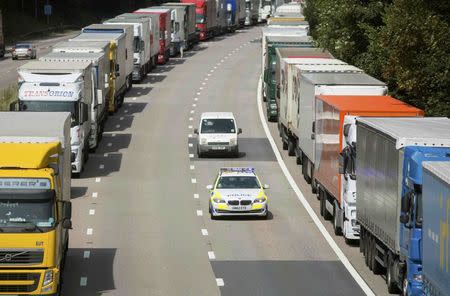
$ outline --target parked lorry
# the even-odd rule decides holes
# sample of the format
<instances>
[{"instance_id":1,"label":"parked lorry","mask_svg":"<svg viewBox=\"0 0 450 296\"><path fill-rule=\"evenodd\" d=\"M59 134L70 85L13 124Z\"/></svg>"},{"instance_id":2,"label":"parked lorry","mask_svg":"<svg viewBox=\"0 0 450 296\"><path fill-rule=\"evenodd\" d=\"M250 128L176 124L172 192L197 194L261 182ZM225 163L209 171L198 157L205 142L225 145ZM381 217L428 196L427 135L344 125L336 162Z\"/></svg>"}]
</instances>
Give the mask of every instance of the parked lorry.
<instances>
[{"instance_id":1,"label":"parked lorry","mask_svg":"<svg viewBox=\"0 0 450 296\"><path fill-rule=\"evenodd\" d=\"M336 235L343 235L347 242L359 239L359 227L356 222L356 193L354 189L355 183L353 167L354 159L348 159L352 148L351 143L356 143L355 123L356 117L423 117L424 112L389 96L345 95L318 95L315 100L315 114L313 118L315 132L311 133L315 138L315 158L314 175L318 188L321 215L327 219L333 219L333 228ZM351 120L353 120L353 125L347 122ZM344 167L347 174L341 175L344 171Z\"/></svg>"},{"instance_id":2,"label":"parked lorry","mask_svg":"<svg viewBox=\"0 0 450 296\"><path fill-rule=\"evenodd\" d=\"M183 49L188 49L199 42L199 34L196 30L196 14L195 10L196 8L194 3L182 3L170 2L168 3L164 3L164 6L172 7L184 10L179 14L183 16L180 23L180 36L182 43Z\"/></svg>"},{"instance_id":3,"label":"parked lorry","mask_svg":"<svg viewBox=\"0 0 450 296\"><path fill-rule=\"evenodd\" d=\"M300 3L295 2L291 2L289 3L285 3L276 7L276 10L274 16L277 17L299 17L299 16L303 17L303 12Z\"/></svg>"},{"instance_id":4,"label":"parked lorry","mask_svg":"<svg viewBox=\"0 0 450 296\"><path fill-rule=\"evenodd\" d=\"M246 26L250 26L255 24L258 22L259 12L259 0L245 0L246 13L245 24Z\"/></svg>"},{"instance_id":5,"label":"parked lorry","mask_svg":"<svg viewBox=\"0 0 450 296\"><path fill-rule=\"evenodd\" d=\"M217 34L220 35L226 33L228 30L227 11L226 0L216 0L217 21L218 25L218 30Z\"/></svg>"},{"instance_id":6,"label":"parked lorry","mask_svg":"<svg viewBox=\"0 0 450 296\"><path fill-rule=\"evenodd\" d=\"M141 14L129 13L126 13L116 16L116 18L121 19L148 19L149 21L148 26L149 24L149 37L144 39L150 40L150 56L151 70L155 68L157 64L160 48L159 40L160 36L159 19L159 15L153 14Z\"/></svg>"},{"instance_id":7,"label":"parked lorry","mask_svg":"<svg viewBox=\"0 0 450 296\"><path fill-rule=\"evenodd\" d=\"M300 154L297 150L298 132L297 124L298 122L296 113L299 107L298 103L293 101L299 99L299 82L296 76L300 73L316 73L331 72L337 74L344 72L361 72L363 71L342 61L337 59L309 57L292 58L283 58L279 60L278 76L279 78L279 93L277 98L278 114L278 127L283 145L283 149L287 149L290 156L297 155L297 164L301 162Z\"/></svg>"},{"instance_id":8,"label":"parked lorry","mask_svg":"<svg viewBox=\"0 0 450 296\"><path fill-rule=\"evenodd\" d=\"M301 36L297 37L287 36L277 36L272 35L266 37L266 43L267 49L265 49L266 54L263 58L265 59L265 67L263 70L263 100L267 101L268 115L270 121L275 121L278 117L275 94L276 90L275 76L276 66L276 48L313 48L312 39L308 36Z\"/></svg>"},{"instance_id":9,"label":"parked lorry","mask_svg":"<svg viewBox=\"0 0 450 296\"><path fill-rule=\"evenodd\" d=\"M237 13L236 11L238 22L238 27L241 28L245 26L246 12L246 0L237 0Z\"/></svg>"},{"instance_id":10,"label":"parked lorry","mask_svg":"<svg viewBox=\"0 0 450 296\"><path fill-rule=\"evenodd\" d=\"M134 65L132 75L132 80L135 82L141 82L151 70L152 66L151 41L151 20L148 18L125 18L117 17L119 18L110 19L104 22L104 24L117 24L132 25L134 30L133 31L134 35L133 44L133 63Z\"/></svg>"},{"instance_id":11,"label":"parked lorry","mask_svg":"<svg viewBox=\"0 0 450 296\"><path fill-rule=\"evenodd\" d=\"M450 206L450 162L429 162L427 161L423 163L422 209L423 211L423 239L422 237L423 255L423 295L430 296L450 296L449 252Z\"/></svg>"},{"instance_id":12,"label":"parked lorry","mask_svg":"<svg viewBox=\"0 0 450 296\"><path fill-rule=\"evenodd\" d=\"M133 47L134 34L133 33L133 25L127 24L93 24L82 29L82 33L87 34L110 34L109 36L114 39L117 35L115 34L124 34L124 50L121 45L117 45L117 53L118 61L123 61L126 77L125 76L126 86L126 91L130 90L132 86L132 80L134 64L133 57L132 53L134 52ZM119 63L119 67L123 67L122 64ZM81 38L82 34L78 36ZM119 42L122 40L120 37ZM78 39L74 38L73 40ZM123 57L119 56L123 55Z\"/></svg>"},{"instance_id":13,"label":"parked lorry","mask_svg":"<svg viewBox=\"0 0 450 296\"><path fill-rule=\"evenodd\" d=\"M165 64L169 60L170 56L171 30L172 32L171 23L171 14L170 9L158 9L150 7L144 8L132 12L136 14L151 15L157 15L159 20L159 44L160 46L158 58L158 64Z\"/></svg>"},{"instance_id":14,"label":"parked lorry","mask_svg":"<svg viewBox=\"0 0 450 296\"><path fill-rule=\"evenodd\" d=\"M108 50L110 57L110 70L112 70L112 76L110 80L110 94L108 97L109 101L108 108L109 113L112 114L116 112L121 106L123 104L124 98L129 86L127 68L125 64L131 62L131 58L127 59L125 44L125 37L123 33L84 33L68 40L72 44L65 50L82 51L97 51L94 47L96 43L100 42L100 44L106 42L110 43L108 47L102 47L102 50Z\"/></svg>"},{"instance_id":15,"label":"parked lorry","mask_svg":"<svg viewBox=\"0 0 450 296\"><path fill-rule=\"evenodd\" d=\"M309 24L305 19L304 17L271 17L273 18L269 18L267 22L268 26L288 26L286 27L293 26L301 26L308 25L309 27Z\"/></svg>"},{"instance_id":16,"label":"parked lorry","mask_svg":"<svg viewBox=\"0 0 450 296\"><path fill-rule=\"evenodd\" d=\"M315 151L315 140L314 136L315 128L314 118L315 110L315 95L385 95L387 92L387 86L382 82L364 73L347 73L343 72L338 75L331 73L308 73L304 74L297 68L295 83L298 91L292 92L298 96L292 99L291 115L293 136L289 134L288 143L288 150L292 151L292 144L295 148L294 153L297 158L297 162L302 165L302 171L306 181L311 184L313 193L317 193L317 187L314 175L314 167L316 158Z\"/></svg>"},{"instance_id":17,"label":"parked lorry","mask_svg":"<svg viewBox=\"0 0 450 296\"><path fill-rule=\"evenodd\" d=\"M116 51L116 46L114 42L106 41L91 41L81 42L65 41L56 44L52 48L52 52L59 53L103 53L107 59L109 64L105 71L108 73L108 77L105 76L105 84L107 78L108 86L105 86L106 91L104 95L105 101L105 105L109 113L114 113L117 109L118 103L120 100L119 93L115 91L116 89L116 81L117 77L116 66L117 62Z\"/></svg>"},{"instance_id":18,"label":"parked lorry","mask_svg":"<svg viewBox=\"0 0 450 296\"><path fill-rule=\"evenodd\" d=\"M52 52L40 58L39 60L47 62L64 63L69 62L91 62L93 69L93 89L91 109L91 129L89 141L89 147L91 151L95 151L102 137L107 116L107 95L109 91L109 77L110 75L109 60L103 52L93 53L86 53L70 52L66 53L56 52Z\"/></svg>"},{"instance_id":19,"label":"parked lorry","mask_svg":"<svg viewBox=\"0 0 450 296\"><path fill-rule=\"evenodd\" d=\"M357 118L356 123L356 132L357 136L355 169L356 177L356 217L360 227L360 247L365 257L365 261L370 270L376 274L386 271L386 282L390 293L403 291L403 295L423 295L422 255L424 254L422 247L422 233L423 211L429 201L423 199L423 170L422 161L450 161L450 119L446 118ZM436 219L440 212L435 212ZM425 235L429 235L427 229Z\"/></svg>"},{"instance_id":20,"label":"parked lorry","mask_svg":"<svg viewBox=\"0 0 450 296\"><path fill-rule=\"evenodd\" d=\"M238 1L240 0L226 0L226 5L227 25L227 31L230 32L234 32L239 26L238 18L237 14L238 10Z\"/></svg>"},{"instance_id":21,"label":"parked lorry","mask_svg":"<svg viewBox=\"0 0 450 296\"><path fill-rule=\"evenodd\" d=\"M91 133L91 123L92 97L94 93L94 73L90 62L55 62L33 61L18 67L19 81L18 98L19 110L29 112L71 112L71 127L70 131L71 149L72 173L76 176L80 175L88 158L90 133Z\"/></svg>"},{"instance_id":22,"label":"parked lorry","mask_svg":"<svg viewBox=\"0 0 450 296\"><path fill-rule=\"evenodd\" d=\"M5 42L3 32L3 25L2 16L2 12L0 9L0 58L4 56L6 52L5 49Z\"/></svg>"},{"instance_id":23,"label":"parked lorry","mask_svg":"<svg viewBox=\"0 0 450 296\"><path fill-rule=\"evenodd\" d=\"M169 6L164 4L163 6L152 6L152 8L166 9L170 10L171 30L170 44L169 48L170 56L174 56L180 53L181 48L186 42L184 32L184 25L186 17L183 7L177 6Z\"/></svg>"},{"instance_id":24,"label":"parked lorry","mask_svg":"<svg viewBox=\"0 0 450 296\"><path fill-rule=\"evenodd\" d=\"M216 35L218 31L218 22L217 15L216 0L181 0L182 3L195 3L196 7L196 27L199 32L199 37L200 41L206 40Z\"/></svg>"},{"instance_id":25,"label":"parked lorry","mask_svg":"<svg viewBox=\"0 0 450 296\"><path fill-rule=\"evenodd\" d=\"M272 0L259 0L259 13L258 22L261 22L266 21L269 19L272 12Z\"/></svg>"},{"instance_id":26,"label":"parked lorry","mask_svg":"<svg viewBox=\"0 0 450 296\"><path fill-rule=\"evenodd\" d=\"M42 112L0 112L0 198L0 252L2 260L0 262L0 295L22 294L31 295L56 295L60 289L69 242L69 229L71 229L71 209L70 192L71 188L70 163L70 113L56 112L52 113Z\"/></svg>"}]
</instances>

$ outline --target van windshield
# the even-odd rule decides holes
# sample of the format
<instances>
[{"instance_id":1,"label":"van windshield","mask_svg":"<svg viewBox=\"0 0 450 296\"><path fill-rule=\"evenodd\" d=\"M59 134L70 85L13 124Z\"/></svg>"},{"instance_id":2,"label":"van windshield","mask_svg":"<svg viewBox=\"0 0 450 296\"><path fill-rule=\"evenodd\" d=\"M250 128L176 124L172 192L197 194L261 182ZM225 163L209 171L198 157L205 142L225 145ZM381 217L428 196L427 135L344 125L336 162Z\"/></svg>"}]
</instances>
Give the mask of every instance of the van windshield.
<instances>
[{"instance_id":1,"label":"van windshield","mask_svg":"<svg viewBox=\"0 0 450 296\"><path fill-rule=\"evenodd\" d=\"M210 133L236 133L235 124L234 119L203 119L202 122L201 129L201 133L205 134Z\"/></svg>"}]
</instances>

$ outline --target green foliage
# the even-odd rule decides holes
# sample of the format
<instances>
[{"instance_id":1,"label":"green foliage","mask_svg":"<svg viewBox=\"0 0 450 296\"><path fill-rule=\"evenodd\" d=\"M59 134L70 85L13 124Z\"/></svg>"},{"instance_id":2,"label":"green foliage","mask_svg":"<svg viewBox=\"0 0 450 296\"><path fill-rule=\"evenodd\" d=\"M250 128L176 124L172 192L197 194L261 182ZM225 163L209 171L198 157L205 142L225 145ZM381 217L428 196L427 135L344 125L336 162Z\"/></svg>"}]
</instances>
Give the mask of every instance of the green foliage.
<instances>
[{"instance_id":1,"label":"green foliage","mask_svg":"<svg viewBox=\"0 0 450 296\"><path fill-rule=\"evenodd\" d=\"M325 47L337 57L364 69L368 73L388 84L391 94L400 99L425 110L427 115L442 116L450 117L450 29L449 25L450 13L450 1L428 0L396 0L392 1L384 0L379 1L367 0L307 0L305 15L310 22L312 35L321 47Z\"/></svg>"},{"instance_id":2,"label":"green foliage","mask_svg":"<svg viewBox=\"0 0 450 296\"><path fill-rule=\"evenodd\" d=\"M9 111L10 109L10 104L17 100L18 93L18 89L16 85L12 85L7 88L0 91L0 111Z\"/></svg>"}]
</instances>

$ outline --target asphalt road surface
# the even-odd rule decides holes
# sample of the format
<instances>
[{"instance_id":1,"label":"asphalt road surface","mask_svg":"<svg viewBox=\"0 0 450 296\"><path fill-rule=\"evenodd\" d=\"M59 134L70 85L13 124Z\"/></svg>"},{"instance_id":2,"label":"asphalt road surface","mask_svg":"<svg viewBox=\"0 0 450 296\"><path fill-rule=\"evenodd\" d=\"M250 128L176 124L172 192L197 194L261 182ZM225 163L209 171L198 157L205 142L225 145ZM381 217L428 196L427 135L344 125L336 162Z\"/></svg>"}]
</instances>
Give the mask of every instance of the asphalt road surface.
<instances>
[{"instance_id":1,"label":"asphalt road surface","mask_svg":"<svg viewBox=\"0 0 450 296\"><path fill-rule=\"evenodd\" d=\"M95 154L91 154L85 171L80 178L71 182L74 214L63 288L63 296L126 295L203 296L226 295L365 295L359 285L338 258L300 202L281 169L261 124L257 104L257 86L260 73L260 28L256 27L208 41L185 53L184 59L174 58L165 66L157 68L142 84L134 85L120 111L108 120L104 137ZM270 215L268 220L235 218L213 221L209 219L207 185L212 183L221 166L254 166L263 182L268 184ZM240 158L197 158L194 129L198 124L200 114L207 111L234 111L238 126L243 129L240 140ZM333 238L376 295L385 295L386 290L383 278L374 275L365 267L357 246L347 246L342 238ZM270 130L293 177L314 210L318 213L318 202L301 176L300 170L281 148L276 125L270 124ZM322 221L331 234L331 223Z\"/></svg>"}]
</instances>

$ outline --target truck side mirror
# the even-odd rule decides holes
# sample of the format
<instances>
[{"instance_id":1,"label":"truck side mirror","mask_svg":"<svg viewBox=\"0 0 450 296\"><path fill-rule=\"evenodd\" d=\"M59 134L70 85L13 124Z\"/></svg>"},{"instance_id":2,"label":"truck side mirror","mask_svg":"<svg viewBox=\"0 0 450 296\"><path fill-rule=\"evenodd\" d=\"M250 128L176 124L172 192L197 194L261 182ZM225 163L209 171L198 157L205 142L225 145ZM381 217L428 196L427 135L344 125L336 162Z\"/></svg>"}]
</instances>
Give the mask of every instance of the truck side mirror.
<instances>
[{"instance_id":1,"label":"truck side mirror","mask_svg":"<svg viewBox=\"0 0 450 296\"><path fill-rule=\"evenodd\" d=\"M145 48L145 43L142 39L140 42L140 46L141 50L144 50Z\"/></svg>"},{"instance_id":2,"label":"truck side mirror","mask_svg":"<svg viewBox=\"0 0 450 296\"><path fill-rule=\"evenodd\" d=\"M408 211L409 213L410 205L410 194L409 192L402 198L401 203L401 212L407 213Z\"/></svg>"},{"instance_id":3,"label":"truck side mirror","mask_svg":"<svg viewBox=\"0 0 450 296\"><path fill-rule=\"evenodd\" d=\"M409 215L404 213L403 212L400 216L400 223L405 224L407 224L409 221Z\"/></svg>"},{"instance_id":4,"label":"truck side mirror","mask_svg":"<svg viewBox=\"0 0 450 296\"><path fill-rule=\"evenodd\" d=\"M87 121L88 121L89 115L90 110L89 109L87 104L83 103L83 109L82 107L83 115L82 121L83 123Z\"/></svg>"},{"instance_id":5,"label":"truck side mirror","mask_svg":"<svg viewBox=\"0 0 450 296\"><path fill-rule=\"evenodd\" d=\"M345 124L343 129L343 133L345 137L348 137L349 132L351 125L349 124Z\"/></svg>"},{"instance_id":6,"label":"truck side mirror","mask_svg":"<svg viewBox=\"0 0 450 296\"><path fill-rule=\"evenodd\" d=\"M64 201L62 204L62 219L65 220L70 220L72 216L72 206L71 202L68 201Z\"/></svg>"},{"instance_id":7,"label":"truck side mirror","mask_svg":"<svg viewBox=\"0 0 450 296\"><path fill-rule=\"evenodd\" d=\"M238 134L242 134L242 129L240 128L238 128Z\"/></svg>"},{"instance_id":8,"label":"truck side mirror","mask_svg":"<svg viewBox=\"0 0 450 296\"><path fill-rule=\"evenodd\" d=\"M97 101L98 105L102 105L103 103L103 93L101 89L98 89L97 92Z\"/></svg>"},{"instance_id":9,"label":"truck side mirror","mask_svg":"<svg viewBox=\"0 0 450 296\"><path fill-rule=\"evenodd\" d=\"M119 73L120 69L120 65L119 64L115 64L115 71L117 76L121 75Z\"/></svg>"},{"instance_id":10,"label":"truck side mirror","mask_svg":"<svg viewBox=\"0 0 450 296\"><path fill-rule=\"evenodd\" d=\"M197 128L194 129L194 134L198 134L199 133Z\"/></svg>"},{"instance_id":11,"label":"truck side mirror","mask_svg":"<svg viewBox=\"0 0 450 296\"><path fill-rule=\"evenodd\" d=\"M65 219L64 221L63 219L62 226L65 230L66 229L72 229L72 221L68 219Z\"/></svg>"}]
</instances>

